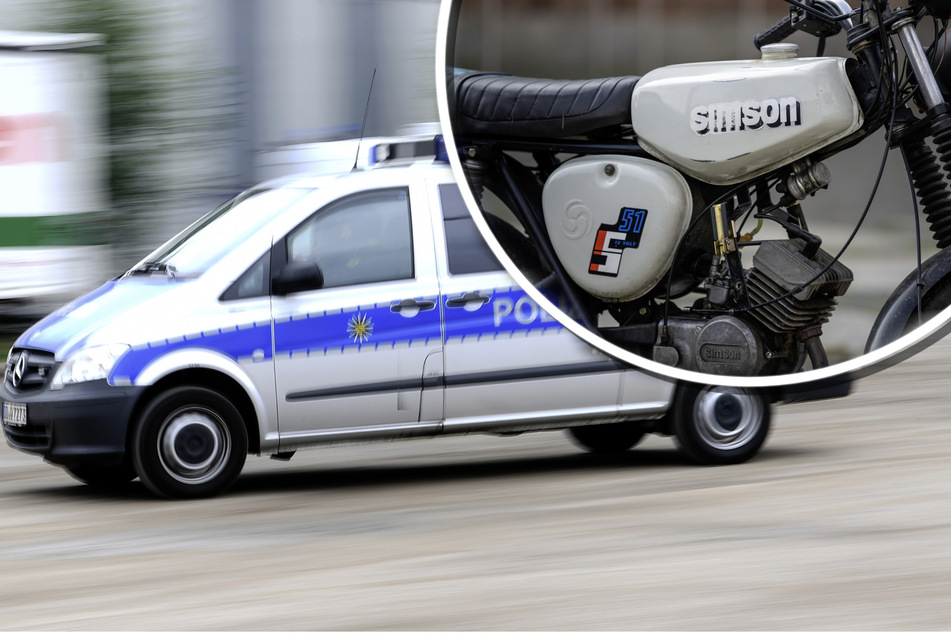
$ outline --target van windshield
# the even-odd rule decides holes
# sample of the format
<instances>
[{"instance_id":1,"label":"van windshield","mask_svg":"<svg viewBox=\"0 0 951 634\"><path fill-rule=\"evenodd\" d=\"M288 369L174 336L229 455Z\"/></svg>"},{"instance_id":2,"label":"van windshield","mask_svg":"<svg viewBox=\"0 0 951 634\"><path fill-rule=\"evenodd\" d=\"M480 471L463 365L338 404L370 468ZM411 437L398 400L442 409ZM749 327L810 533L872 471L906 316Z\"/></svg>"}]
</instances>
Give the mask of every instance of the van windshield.
<instances>
[{"instance_id":1,"label":"van windshield","mask_svg":"<svg viewBox=\"0 0 951 634\"><path fill-rule=\"evenodd\" d=\"M239 246L261 228L310 191L305 189L284 188L269 190L249 190L226 202L197 221L160 247L130 270L125 275L163 273L170 277L195 277L200 275L225 255Z\"/></svg>"}]
</instances>

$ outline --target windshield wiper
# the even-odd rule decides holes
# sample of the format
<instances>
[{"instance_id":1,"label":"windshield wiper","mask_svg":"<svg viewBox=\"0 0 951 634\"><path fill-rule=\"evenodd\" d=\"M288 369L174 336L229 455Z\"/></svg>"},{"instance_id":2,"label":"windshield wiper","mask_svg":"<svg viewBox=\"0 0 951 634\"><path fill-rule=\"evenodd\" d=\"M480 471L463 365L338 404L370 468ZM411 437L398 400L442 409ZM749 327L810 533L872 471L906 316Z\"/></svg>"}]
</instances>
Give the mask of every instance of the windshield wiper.
<instances>
[{"instance_id":1,"label":"windshield wiper","mask_svg":"<svg viewBox=\"0 0 951 634\"><path fill-rule=\"evenodd\" d=\"M160 262L146 262L140 266L130 270L125 275L129 275L159 273L165 273L167 277L173 279L176 277L177 269L175 266Z\"/></svg>"}]
</instances>

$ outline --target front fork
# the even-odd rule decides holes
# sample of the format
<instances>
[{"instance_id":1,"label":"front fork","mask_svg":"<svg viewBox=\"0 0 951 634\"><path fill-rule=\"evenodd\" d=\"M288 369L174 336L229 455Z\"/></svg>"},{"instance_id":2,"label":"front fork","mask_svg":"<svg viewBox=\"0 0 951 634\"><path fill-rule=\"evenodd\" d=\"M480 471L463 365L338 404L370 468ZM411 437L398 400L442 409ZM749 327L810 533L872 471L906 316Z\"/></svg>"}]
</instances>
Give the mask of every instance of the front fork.
<instances>
[{"instance_id":1,"label":"front fork","mask_svg":"<svg viewBox=\"0 0 951 634\"><path fill-rule=\"evenodd\" d=\"M850 30L849 47L870 71L877 71L865 78L873 83L865 93L866 101L862 103L867 113L884 108L888 111L894 106L889 101L893 96L885 93L885 65L881 64L878 28L883 26L898 36L917 84L919 104L925 111L925 117L916 118L908 107L902 106L893 116L891 135L893 147L901 147L924 215L939 248L951 247L951 191L946 175L951 172L951 110L945 100L916 30L916 16L912 10L903 9L894 14L883 0L863 0L865 22ZM935 150L927 143L928 136L934 140Z\"/></svg>"},{"instance_id":2,"label":"front fork","mask_svg":"<svg viewBox=\"0 0 951 634\"><path fill-rule=\"evenodd\" d=\"M944 98L917 33L915 29L915 20L908 10L904 10L909 15L897 21L893 28L897 31L909 64L916 77L922 99L929 112L941 106L945 106Z\"/></svg>"},{"instance_id":3,"label":"front fork","mask_svg":"<svg viewBox=\"0 0 951 634\"><path fill-rule=\"evenodd\" d=\"M918 121L907 108L896 113L895 142L902 150L919 200L937 245L941 250L905 279L886 302L874 324L866 346L866 352L870 352L898 339L905 333L913 314L921 315L922 297L951 277L951 240L951 192L946 175L951 172L951 110L945 100L917 33L913 14L906 10L893 17L891 29L897 33L919 88L919 97L926 110L925 119ZM931 149L926 139L930 135L934 141L935 149ZM878 14L873 11L869 14L876 18ZM869 5L873 0L865 0L864 4Z\"/></svg>"}]
</instances>

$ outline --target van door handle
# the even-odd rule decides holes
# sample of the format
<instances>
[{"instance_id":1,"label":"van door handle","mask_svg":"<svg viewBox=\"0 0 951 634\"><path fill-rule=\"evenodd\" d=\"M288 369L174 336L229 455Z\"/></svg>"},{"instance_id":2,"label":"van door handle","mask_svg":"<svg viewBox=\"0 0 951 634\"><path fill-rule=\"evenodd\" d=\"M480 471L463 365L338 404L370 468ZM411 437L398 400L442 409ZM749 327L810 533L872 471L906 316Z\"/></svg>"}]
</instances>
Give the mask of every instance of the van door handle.
<instances>
[{"instance_id":1,"label":"van door handle","mask_svg":"<svg viewBox=\"0 0 951 634\"><path fill-rule=\"evenodd\" d=\"M411 298L409 299L404 299L398 302L391 304L391 312L398 313L406 317L413 317L420 312L432 310L436 307L435 302L424 300L416 300Z\"/></svg>"},{"instance_id":2,"label":"van door handle","mask_svg":"<svg viewBox=\"0 0 951 634\"><path fill-rule=\"evenodd\" d=\"M467 292L465 295L448 299L446 303L447 307L452 308L464 308L470 311L476 310L485 304L490 301L491 297L480 294L476 292Z\"/></svg>"}]
</instances>

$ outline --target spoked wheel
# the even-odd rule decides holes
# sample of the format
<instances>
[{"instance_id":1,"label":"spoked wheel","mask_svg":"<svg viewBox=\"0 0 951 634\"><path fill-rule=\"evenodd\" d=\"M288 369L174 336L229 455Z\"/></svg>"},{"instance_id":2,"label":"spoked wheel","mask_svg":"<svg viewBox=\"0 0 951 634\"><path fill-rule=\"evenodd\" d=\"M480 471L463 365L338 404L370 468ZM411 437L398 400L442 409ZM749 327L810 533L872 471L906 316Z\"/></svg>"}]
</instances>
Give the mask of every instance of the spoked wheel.
<instances>
[{"instance_id":1,"label":"spoked wheel","mask_svg":"<svg viewBox=\"0 0 951 634\"><path fill-rule=\"evenodd\" d=\"M582 426L569 428L568 432L572 439L580 446L588 451L601 454L622 453L632 448L643 438L644 434L635 424L627 423L612 423L606 424Z\"/></svg>"},{"instance_id":2,"label":"spoked wheel","mask_svg":"<svg viewBox=\"0 0 951 634\"><path fill-rule=\"evenodd\" d=\"M682 453L694 461L703 464L732 464L744 462L754 457L764 443L769 431L771 415L770 403L765 395L744 388L705 386L700 387L684 383L677 390L672 415L673 430Z\"/></svg>"},{"instance_id":3,"label":"spoked wheel","mask_svg":"<svg viewBox=\"0 0 951 634\"><path fill-rule=\"evenodd\" d=\"M241 415L231 403L217 392L197 387L177 387L161 394L146 407L135 428L132 451L134 465L139 476L149 489L161 496L171 498L188 498L212 496L221 493L233 484L243 468L248 448L247 432Z\"/></svg>"}]
</instances>

